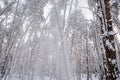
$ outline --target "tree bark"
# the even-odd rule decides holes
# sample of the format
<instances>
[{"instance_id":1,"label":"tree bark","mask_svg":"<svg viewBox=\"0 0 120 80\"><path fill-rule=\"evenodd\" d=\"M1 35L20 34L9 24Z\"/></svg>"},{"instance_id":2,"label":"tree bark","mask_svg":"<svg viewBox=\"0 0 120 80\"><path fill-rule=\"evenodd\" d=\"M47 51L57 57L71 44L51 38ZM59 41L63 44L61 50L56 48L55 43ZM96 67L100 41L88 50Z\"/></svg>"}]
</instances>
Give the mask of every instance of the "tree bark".
<instances>
[{"instance_id":1,"label":"tree bark","mask_svg":"<svg viewBox=\"0 0 120 80\"><path fill-rule=\"evenodd\" d=\"M110 6L110 0L98 0L98 11L99 9L101 13L101 17L100 15L99 17L101 24L101 32L103 36L102 40L103 44L105 50L106 60L104 67L105 71L105 76L106 80L116 80L118 78L119 72L117 63L116 54L116 53L114 38L115 33L114 35L113 31L114 33L113 28L111 17Z\"/></svg>"},{"instance_id":2,"label":"tree bark","mask_svg":"<svg viewBox=\"0 0 120 80\"><path fill-rule=\"evenodd\" d=\"M87 74L87 80L89 80L90 75L89 74L89 59L88 46L88 36L86 39L86 58L87 66L86 64Z\"/></svg>"}]
</instances>

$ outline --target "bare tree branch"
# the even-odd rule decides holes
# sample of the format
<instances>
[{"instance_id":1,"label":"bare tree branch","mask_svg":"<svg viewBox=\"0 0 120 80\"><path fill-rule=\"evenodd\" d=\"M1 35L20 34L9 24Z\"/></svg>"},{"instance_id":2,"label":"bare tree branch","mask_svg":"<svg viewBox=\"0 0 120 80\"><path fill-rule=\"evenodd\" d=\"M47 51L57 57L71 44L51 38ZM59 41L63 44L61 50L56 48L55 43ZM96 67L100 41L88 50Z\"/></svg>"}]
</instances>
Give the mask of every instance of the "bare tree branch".
<instances>
[{"instance_id":1,"label":"bare tree branch","mask_svg":"<svg viewBox=\"0 0 120 80\"><path fill-rule=\"evenodd\" d=\"M15 3L16 0L14 1L9 4L8 5L5 9L2 9L4 10L0 12L0 16L11 6Z\"/></svg>"}]
</instances>

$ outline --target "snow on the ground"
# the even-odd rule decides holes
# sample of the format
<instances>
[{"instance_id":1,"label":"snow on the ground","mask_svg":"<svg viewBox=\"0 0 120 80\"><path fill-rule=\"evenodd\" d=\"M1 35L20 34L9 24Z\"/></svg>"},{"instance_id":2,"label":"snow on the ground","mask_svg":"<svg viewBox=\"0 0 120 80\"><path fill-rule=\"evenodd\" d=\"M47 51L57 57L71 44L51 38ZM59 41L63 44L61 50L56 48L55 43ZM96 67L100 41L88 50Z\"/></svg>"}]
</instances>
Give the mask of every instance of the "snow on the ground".
<instances>
[{"instance_id":1,"label":"snow on the ground","mask_svg":"<svg viewBox=\"0 0 120 80\"><path fill-rule=\"evenodd\" d=\"M40 76L33 76L33 78L31 79L27 77L29 76L24 76L20 77L19 75L19 77L14 75L15 76L11 76L6 79L7 80L30 80L28 79L33 80L58 80L56 79L51 78L53 79L49 78L51 77L45 76L44 79L39 77ZM93 73L91 76L92 77L88 79L91 80L99 80L97 75L96 77ZM87 75L83 74L81 76L81 80L87 80ZM77 80L77 78L76 77L72 77L71 80ZM30 75L29 77L31 77ZM4 80L4 79L3 78L3 80Z\"/></svg>"}]
</instances>

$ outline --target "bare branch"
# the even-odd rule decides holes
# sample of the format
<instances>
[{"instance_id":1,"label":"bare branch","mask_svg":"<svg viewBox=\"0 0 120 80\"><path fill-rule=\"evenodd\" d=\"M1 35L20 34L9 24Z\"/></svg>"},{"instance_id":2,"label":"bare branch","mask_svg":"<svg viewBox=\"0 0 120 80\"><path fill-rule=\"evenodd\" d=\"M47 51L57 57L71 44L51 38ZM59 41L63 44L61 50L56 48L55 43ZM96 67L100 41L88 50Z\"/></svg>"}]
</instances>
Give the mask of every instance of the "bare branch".
<instances>
[{"instance_id":1,"label":"bare branch","mask_svg":"<svg viewBox=\"0 0 120 80\"><path fill-rule=\"evenodd\" d=\"M0 12L0 16L11 6L15 3L16 0L14 1L9 4L8 5L5 9L2 9L4 10Z\"/></svg>"}]
</instances>

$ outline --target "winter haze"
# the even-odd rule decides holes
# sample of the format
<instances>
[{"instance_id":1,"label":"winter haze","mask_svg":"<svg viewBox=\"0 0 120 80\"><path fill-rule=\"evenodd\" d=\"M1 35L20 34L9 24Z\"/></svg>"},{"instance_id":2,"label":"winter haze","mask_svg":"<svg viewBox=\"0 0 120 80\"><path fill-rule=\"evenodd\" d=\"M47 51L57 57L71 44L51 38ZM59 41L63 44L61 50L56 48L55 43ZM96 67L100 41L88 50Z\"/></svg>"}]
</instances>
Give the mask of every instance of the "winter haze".
<instances>
[{"instance_id":1,"label":"winter haze","mask_svg":"<svg viewBox=\"0 0 120 80\"><path fill-rule=\"evenodd\" d=\"M120 0L0 0L0 80L120 80L120 22Z\"/></svg>"}]
</instances>

